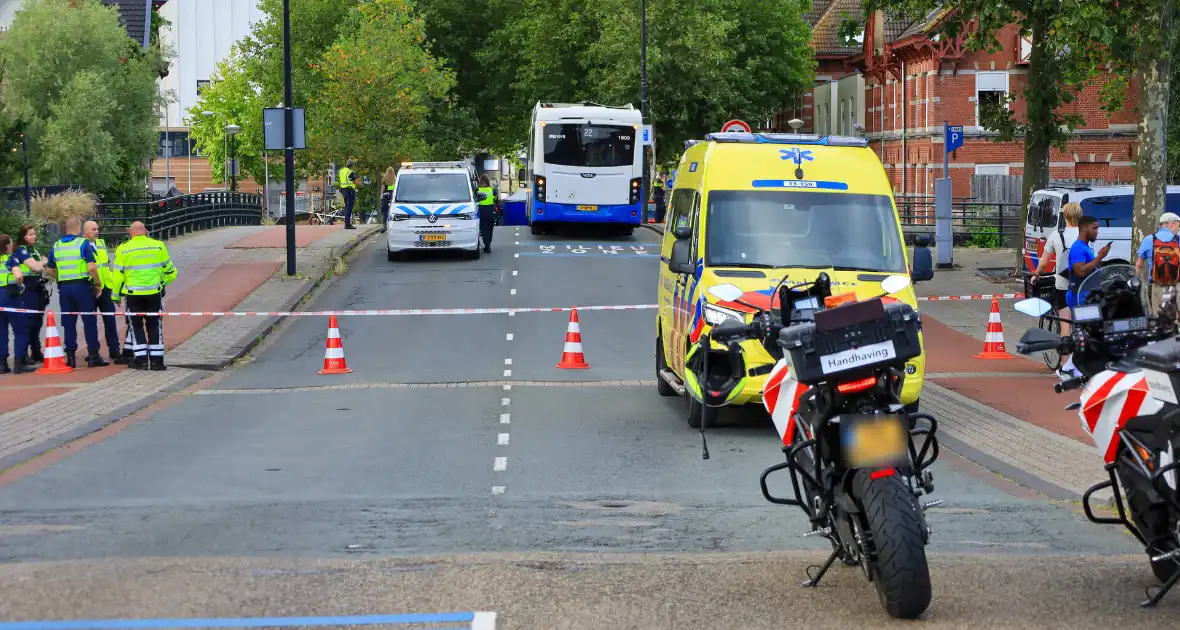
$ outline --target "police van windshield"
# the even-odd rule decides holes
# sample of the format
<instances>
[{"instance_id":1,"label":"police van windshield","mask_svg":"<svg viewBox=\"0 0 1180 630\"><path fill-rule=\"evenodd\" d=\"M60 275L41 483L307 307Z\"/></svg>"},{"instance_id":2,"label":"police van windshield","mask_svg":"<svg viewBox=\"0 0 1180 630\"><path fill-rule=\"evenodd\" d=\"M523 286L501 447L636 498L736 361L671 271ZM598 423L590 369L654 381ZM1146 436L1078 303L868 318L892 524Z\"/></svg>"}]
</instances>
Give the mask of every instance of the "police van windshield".
<instances>
[{"instance_id":1,"label":"police van windshield","mask_svg":"<svg viewBox=\"0 0 1180 630\"><path fill-rule=\"evenodd\" d=\"M906 265L892 204L886 195L842 194L796 191L712 191L708 198L706 252L706 264L710 266L823 268L906 273Z\"/></svg>"},{"instance_id":2,"label":"police van windshield","mask_svg":"<svg viewBox=\"0 0 1180 630\"><path fill-rule=\"evenodd\" d=\"M470 179L463 173L411 173L401 175L396 183L395 201L403 203L454 203L471 201L471 188Z\"/></svg>"},{"instance_id":3,"label":"police van windshield","mask_svg":"<svg viewBox=\"0 0 1180 630\"><path fill-rule=\"evenodd\" d=\"M593 167L631 166L634 162L636 129L629 125L574 124L548 124L543 128L544 152L544 162L551 165Z\"/></svg>"}]
</instances>

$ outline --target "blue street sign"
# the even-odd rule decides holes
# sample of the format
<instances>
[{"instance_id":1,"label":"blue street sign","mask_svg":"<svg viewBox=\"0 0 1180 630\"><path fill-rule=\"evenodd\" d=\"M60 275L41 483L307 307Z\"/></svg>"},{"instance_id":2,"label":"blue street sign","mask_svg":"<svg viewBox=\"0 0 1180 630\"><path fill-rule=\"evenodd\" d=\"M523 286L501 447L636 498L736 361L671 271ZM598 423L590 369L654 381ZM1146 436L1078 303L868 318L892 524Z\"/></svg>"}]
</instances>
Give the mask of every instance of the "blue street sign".
<instances>
[{"instance_id":1,"label":"blue street sign","mask_svg":"<svg viewBox=\"0 0 1180 630\"><path fill-rule=\"evenodd\" d=\"M963 126L950 126L945 124L945 135L946 151L951 152L963 146L964 143Z\"/></svg>"},{"instance_id":2,"label":"blue street sign","mask_svg":"<svg viewBox=\"0 0 1180 630\"><path fill-rule=\"evenodd\" d=\"M652 145L652 125L642 125L642 145L647 146Z\"/></svg>"}]
</instances>

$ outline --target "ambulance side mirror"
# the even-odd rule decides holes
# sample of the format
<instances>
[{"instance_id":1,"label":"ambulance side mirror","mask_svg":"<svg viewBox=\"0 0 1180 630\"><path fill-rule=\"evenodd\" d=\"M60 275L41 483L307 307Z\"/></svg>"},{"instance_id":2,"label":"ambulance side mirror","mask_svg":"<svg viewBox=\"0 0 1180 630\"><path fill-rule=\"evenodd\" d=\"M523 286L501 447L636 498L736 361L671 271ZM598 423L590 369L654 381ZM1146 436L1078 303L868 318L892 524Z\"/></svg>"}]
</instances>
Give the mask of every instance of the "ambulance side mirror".
<instances>
[{"instance_id":1,"label":"ambulance side mirror","mask_svg":"<svg viewBox=\"0 0 1180 630\"><path fill-rule=\"evenodd\" d=\"M671 254L669 261L669 269L675 273L685 275L691 275L694 271L690 255L691 253L691 240L688 238L678 238L672 245Z\"/></svg>"},{"instance_id":2,"label":"ambulance side mirror","mask_svg":"<svg viewBox=\"0 0 1180 630\"><path fill-rule=\"evenodd\" d=\"M914 240L915 247L912 262L911 279L915 282L928 281L934 278L934 271L932 257L932 253L929 249L929 237L926 235L917 235Z\"/></svg>"}]
</instances>

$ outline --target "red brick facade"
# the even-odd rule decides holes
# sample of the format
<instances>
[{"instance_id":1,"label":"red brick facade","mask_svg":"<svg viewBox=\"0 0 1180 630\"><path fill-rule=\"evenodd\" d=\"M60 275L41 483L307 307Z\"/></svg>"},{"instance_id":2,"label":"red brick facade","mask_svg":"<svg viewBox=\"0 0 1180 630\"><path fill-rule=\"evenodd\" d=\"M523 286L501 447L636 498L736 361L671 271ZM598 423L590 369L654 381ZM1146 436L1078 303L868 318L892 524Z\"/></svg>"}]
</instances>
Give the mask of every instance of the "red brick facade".
<instances>
[{"instance_id":1,"label":"red brick facade","mask_svg":"<svg viewBox=\"0 0 1180 630\"><path fill-rule=\"evenodd\" d=\"M840 56L820 53L832 47L813 35L813 45L817 50L817 86L857 72L865 73L864 133L884 164L898 194L933 194L934 180L943 176L943 122L964 127L965 143L948 159L954 197L971 197L971 175L978 173L1023 173L1023 140L997 143L977 123L977 90L1005 89L1017 99L1010 105L1017 120L1025 120L1025 107L1022 95L1027 79L1028 63L1020 61L1021 45L1018 27L1013 24L1001 30L998 38L1004 47L993 53L967 51L961 42L937 42L937 19L927 24L896 24L882 18L874 32L866 33L862 52ZM1085 123L1076 129L1066 151L1051 150L1051 177L1061 179L1099 179L1111 183L1131 183L1134 171L1135 97L1133 88L1122 111L1108 114L1100 109L1098 95L1101 79L1083 90L1063 112L1082 114ZM814 129L815 110L810 93L803 99L804 132ZM779 115L775 127L785 130L790 115ZM887 41L886 46L874 45L874 39ZM837 10L836 2L826 12Z\"/></svg>"}]
</instances>

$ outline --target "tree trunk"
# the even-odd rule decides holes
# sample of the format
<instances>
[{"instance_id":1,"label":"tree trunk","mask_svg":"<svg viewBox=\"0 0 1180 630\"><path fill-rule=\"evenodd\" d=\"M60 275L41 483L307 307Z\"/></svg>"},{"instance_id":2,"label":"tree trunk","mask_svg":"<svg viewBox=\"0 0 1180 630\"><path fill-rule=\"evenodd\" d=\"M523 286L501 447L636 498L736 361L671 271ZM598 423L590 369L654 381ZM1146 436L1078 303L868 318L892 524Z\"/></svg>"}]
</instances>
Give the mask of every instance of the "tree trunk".
<instances>
[{"instance_id":1,"label":"tree trunk","mask_svg":"<svg viewBox=\"0 0 1180 630\"><path fill-rule=\"evenodd\" d=\"M1024 151L1024 164L1022 184L1022 207L1019 213L1021 227L1026 224L1029 205L1033 191L1047 187L1050 176L1050 165L1051 123L1053 113L1045 99L1027 99L1027 120ZM1051 68L1044 67L1046 63L1052 63L1052 55L1045 50L1045 33L1048 23L1046 16L1033 14L1030 18L1032 41L1026 94L1047 94L1056 89L1054 74ZM1021 236L1017 251L1016 270L1021 270L1024 264L1023 250L1024 240Z\"/></svg>"},{"instance_id":2,"label":"tree trunk","mask_svg":"<svg viewBox=\"0 0 1180 630\"><path fill-rule=\"evenodd\" d=\"M1170 73L1170 40L1174 0L1166 0L1140 24L1141 31L1139 57L1135 77L1139 84L1139 104L1140 119L1137 130L1137 156L1134 210L1133 248L1137 247L1141 240L1156 231L1160 215L1164 212L1167 181L1167 153L1166 134Z\"/></svg>"}]
</instances>

